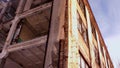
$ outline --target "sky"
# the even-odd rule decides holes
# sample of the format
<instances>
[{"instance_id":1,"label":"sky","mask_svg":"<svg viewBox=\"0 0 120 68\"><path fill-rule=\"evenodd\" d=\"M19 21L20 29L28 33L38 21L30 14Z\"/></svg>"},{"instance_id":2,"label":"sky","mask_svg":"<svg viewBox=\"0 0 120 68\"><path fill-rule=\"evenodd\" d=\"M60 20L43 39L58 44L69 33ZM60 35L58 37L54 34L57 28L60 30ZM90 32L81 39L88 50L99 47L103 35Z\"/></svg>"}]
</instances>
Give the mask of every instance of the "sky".
<instances>
[{"instance_id":1,"label":"sky","mask_svg":"<svg viewBox=\"0 0 120 68\"><path fill-rule=\"evenodd\" d=\"M120 0L88 0L91 6L92 10L97 22L103 37L108 49L110 55L113 62L115 68L118 68L118 63L120 63Z\"/></svg>"}]
</instances>

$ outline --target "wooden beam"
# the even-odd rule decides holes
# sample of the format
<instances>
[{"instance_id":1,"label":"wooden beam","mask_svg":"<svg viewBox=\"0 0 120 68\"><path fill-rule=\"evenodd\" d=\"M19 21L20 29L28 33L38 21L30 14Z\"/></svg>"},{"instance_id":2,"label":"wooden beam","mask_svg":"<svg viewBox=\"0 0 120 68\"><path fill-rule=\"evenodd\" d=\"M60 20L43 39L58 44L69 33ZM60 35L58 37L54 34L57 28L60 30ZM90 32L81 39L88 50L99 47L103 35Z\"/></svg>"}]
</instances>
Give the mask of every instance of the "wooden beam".
<instances>
[{"instance_id":1,"label":"wooden beam","mask_svg":"<svg viewBox=\"0 0 120 68\"><path fill-rule=\"evenodd\" d=\"M55 63L56 65L52 64L55 62L51 61L55 59L55 57L54 59L52 54L56 54L58 57L58 50L54 51L55 48L54 47L60 48L59 47L60 36L59 38L60 35L59 35L64 23L65 14L66 0L54 0L53 4L53 8L51 21L50 28L49 36L47 45L47 49L46 53L45 60L44 68L58 68L56 67L57 65L59 63ZM54 53L55 52L57 53Z\"/></svg>"},{"instance_id":2,"label":"wooden beam","mask_svg":"<svg viewBox=\"0 0 120 68\"><path fill-rule=\"evenodd\" d=\"M22 13L18 15L18 17L23 18L37 13L51 7L52 6L52 2L48 2L50 3L46 3L37 7L27 11Z\"/></svg>"},{"instance_id":3,"label":"wooden beam","mask_svg":"<svg viewBox=\"0 0 120 68\"><path fill-rule=\"evenodd\" d=\"M52 6L52 2L51 2L44 4L30 10L24 12L20 14L17 14L16 17L21 18L19 19L26 17L37 13L51 7ZM11 22L15 19L11 20L7 22L4 24L2 25L5 26L9 24L11 24ZM0 28L2 28L1 25Z\"/></svg>"},{"instance_id":4,"label":"wooden beam","mask_svg":"<svg viewBox=\"0 0 120 68\"><path fill-rule=\"evenodd\" d=\"M19 23L20 19L18 17L14 17L16 18L10 22L12 22L12 25L8 34L5 44L3 49L4 49L8 48L6 47L9 46L11 42L16 28L18 23Z\"/></svg>"},{"instance_id":5,"label":"wooden beam","mask_svg":"<svg viewBox=\"0 0 120 68\"><path fill-rule=\"evenodd\" d=\"M33 0L27 0L25 5L24 10L25 11L29 10L32 4Z\"/></svg>"},{"instance_id":6,"label":"wooden beam","mask_svg":"<svg viewBox=\"0 0 120 68\"><path fill-rule=\"evenodd\" d=\"M8 53L6 50L8 46L9 46L11 42L16 28L18 23L20 20L18 17L14 17L16 18L10 22L12 22L12 25L9 32L4 45L2 52L0 54L0 58L6 57Z\"/></svg>"},{"instance_id":7,"label":"wooden beam","mask_svg":"<svg viewBox=\"0 0 120 68\"><path fill-rule=\"evenodd\" d=\"M16 14L22 13L23 12L26 1L27 0L20 0L19 4L16 11Z\"/></svg>"},{"instance_id":8,"label":"wooden beam","mask_svg":"<svg viewBox=\"0 0 120 68\"><path fill-rule=\"evenodd\" d=\"M33 47L44 45L46 45L47 37L48 36L41 36L43 37L35 38L35 39L24 42L15 44L14 45L10 45L7 49L8 52L18 51L19 50Z\"/></svg>"}]
</instances>

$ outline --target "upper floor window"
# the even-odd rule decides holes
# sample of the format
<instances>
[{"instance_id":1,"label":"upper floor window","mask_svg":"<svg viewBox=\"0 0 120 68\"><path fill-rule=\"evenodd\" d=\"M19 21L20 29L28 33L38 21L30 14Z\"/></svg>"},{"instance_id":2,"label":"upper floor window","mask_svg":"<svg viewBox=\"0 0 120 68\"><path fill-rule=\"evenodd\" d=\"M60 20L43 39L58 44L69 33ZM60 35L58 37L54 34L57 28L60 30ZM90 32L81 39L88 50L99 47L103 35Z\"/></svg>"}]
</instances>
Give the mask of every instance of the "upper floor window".
<instances>
[{"instance_id":1,"label":"upper floor window","mask_svg":"<svg viewBox=\"0 0 120 68\"><path fill-rule=\"evenodd\" d=\"M77 21L78 25L78 30L81 35L82 35L84 41L88 46L88 35L87 30L83 22L82 21L80 16L78 12L77 13L77 19L78 23Z\"/></svg>"},{"instance_id":2,"label":"upper floor window","mask_svg":"<svg viewBox=\"0 0 120 68\"><path fill-rule=\"evenodd\" d=\"M85 17L85 6L83 0L77 0L78 3L81 9L84 14Z\"/></svg>"}]
</instances>

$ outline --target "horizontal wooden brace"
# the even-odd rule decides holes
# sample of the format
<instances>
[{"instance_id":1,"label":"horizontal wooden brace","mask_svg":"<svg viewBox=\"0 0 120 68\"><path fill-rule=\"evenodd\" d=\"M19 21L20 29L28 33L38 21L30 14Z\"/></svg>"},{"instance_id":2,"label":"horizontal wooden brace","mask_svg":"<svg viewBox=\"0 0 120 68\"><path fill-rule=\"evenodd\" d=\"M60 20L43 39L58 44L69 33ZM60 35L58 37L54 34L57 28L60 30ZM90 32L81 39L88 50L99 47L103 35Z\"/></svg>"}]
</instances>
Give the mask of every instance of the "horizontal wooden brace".
<instances>
[{"instance_id":1,"label":"horizontal wooden brace","mask_svg":"<svg viewBox=\"0 0 120 68\"><path fill-rule=\"evenodd\" d=\"M37 13L51 7L52 6L52 2L48 2L50 3L46 3L37 7L30 10L29 10L17 15L19 18L23 18Z\"/></svg>"},{"instance_id":2,"label":"horizontal wooden brace","mask_svg":"<svg viewBox=\"0 0 120 68\"><path fill-rule=\"evenodd\" d=\"M32 4L33 0L27 0L23 11L26 11L30 9Z\"/></svg>"},{"instance_id":3,"label":"horizontal wooden brace","mask_svg":"<svg viewBox=\"0 0 120 68\"><path fill-rule=\"evenodd\" d=\"M41 36L43 37L35 38L35 39L24 42L12 45L8 46L7 51L10 52L17 51L23 49L34 47L44 45L46 45L47 37L48 36Z\"/></svg>"}]
</instances>

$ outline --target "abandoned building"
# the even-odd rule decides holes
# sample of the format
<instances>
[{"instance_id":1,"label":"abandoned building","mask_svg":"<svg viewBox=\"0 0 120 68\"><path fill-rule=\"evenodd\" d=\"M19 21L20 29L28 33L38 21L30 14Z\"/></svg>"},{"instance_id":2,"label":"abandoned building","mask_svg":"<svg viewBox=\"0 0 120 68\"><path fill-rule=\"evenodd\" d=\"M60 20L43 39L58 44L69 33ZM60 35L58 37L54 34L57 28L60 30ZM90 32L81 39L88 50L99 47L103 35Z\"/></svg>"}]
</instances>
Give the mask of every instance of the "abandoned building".
<instances>
[{"instance_id":1,"label":"abandoned building","mask_svg":"<svg viewBox=\"0 0 120 68\"><path fill-rule=\"evenodd\" d=\"M93 14L89 4L88 0L0 0L0 68L114 68L113 64L109 55L108 51L101 34Z\"/></svg>"}]
</instances>

